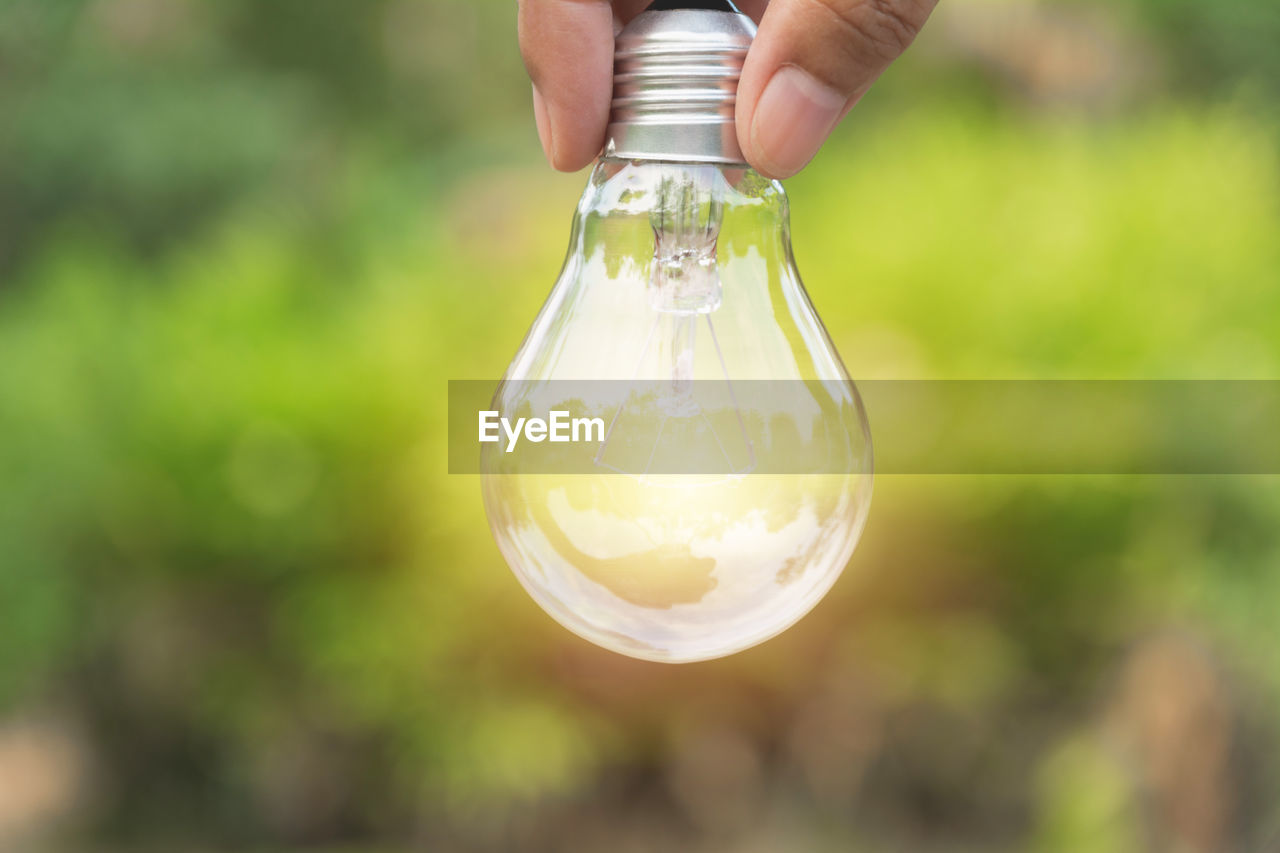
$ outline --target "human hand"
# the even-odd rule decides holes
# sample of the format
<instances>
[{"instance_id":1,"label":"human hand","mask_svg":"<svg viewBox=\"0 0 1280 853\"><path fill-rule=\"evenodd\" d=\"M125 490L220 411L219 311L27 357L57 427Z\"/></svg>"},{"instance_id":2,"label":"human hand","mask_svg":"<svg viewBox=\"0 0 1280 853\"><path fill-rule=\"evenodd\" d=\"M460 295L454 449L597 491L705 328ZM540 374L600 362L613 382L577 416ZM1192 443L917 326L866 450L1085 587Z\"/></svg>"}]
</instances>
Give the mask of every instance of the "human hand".
<instances>
[{"instance_id":1,"label":"human hand","mask_svg":"<svg viewBox=\"0 0 1280 853\"><path fill-rule=\"evenodd\" d=\"M909 46L938 0L738 0L735 5L758 23L759 31L745 62L738 89L736 120L739 143L749 164L768 177L785 178L797 173L809 162L838 123L858 101L890 63ZM603 147L611 100L614 37L625 23L648 7L649 0L519 0L519 41L534 87L534 108L539 137L551 166L563 171L576 171L591 162Z\"/></svg>"}]
</instances>

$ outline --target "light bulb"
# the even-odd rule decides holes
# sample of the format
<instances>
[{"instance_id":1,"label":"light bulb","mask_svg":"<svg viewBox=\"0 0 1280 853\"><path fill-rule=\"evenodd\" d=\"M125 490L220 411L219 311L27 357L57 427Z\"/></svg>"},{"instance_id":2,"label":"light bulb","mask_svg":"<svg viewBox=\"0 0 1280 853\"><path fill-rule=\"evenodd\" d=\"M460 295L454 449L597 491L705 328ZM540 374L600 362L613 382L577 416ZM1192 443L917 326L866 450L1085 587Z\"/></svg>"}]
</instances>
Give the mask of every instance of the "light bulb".
<instances>
[{"instance_id":1,"label":"light bulb","mask_svg":"<svg viewBox=\"0 0 1280 853\"><path fill-rule=\"evenodd\" d=\"M539 455L511 454L500 442L482 447L484 504L500 551L531 596L563 626L601 646L642 659L680 663L718 657L750 647L791 626L824 596L848 562L864 524L871 494L871 444L861 401L801 284L790 250L787 199L781 186L744 166L732 132L733 83L754 29L743 15L714 11L651 11L640 15L618 38L614 112L605 154L595 166L574 218L568 256L559 278L497 390L491 409L514 417L558 410L595 418L596 433L563 445L538 444Z\"/></svg>"}]
</instances>

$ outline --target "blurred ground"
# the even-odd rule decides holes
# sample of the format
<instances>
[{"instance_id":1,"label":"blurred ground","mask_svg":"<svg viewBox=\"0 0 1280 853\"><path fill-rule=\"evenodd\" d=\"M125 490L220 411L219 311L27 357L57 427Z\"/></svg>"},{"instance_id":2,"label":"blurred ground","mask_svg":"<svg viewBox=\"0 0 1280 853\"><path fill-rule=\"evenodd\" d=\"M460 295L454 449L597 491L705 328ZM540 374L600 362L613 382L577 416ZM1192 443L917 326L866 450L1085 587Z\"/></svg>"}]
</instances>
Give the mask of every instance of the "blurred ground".
<instances>
[{"instance_id":1,"label":"blurred ground","mask_svg":"<svg viewBox=\"0 0 1280 853\"><path fill-rule=\"evenodd\" d=\"M1280 595L1280 483L1269 477L880 478L865 540L829 599L783 637L728 660L671 669L595 650L557 627L520 590L489 539L475 478L445 475L445 379L499 376L554 279L583 177L554 175L539 162L508 2L15 0L0 6L0 579L0 849L17 851L816 850L1266 851L1280 843L1280 661L1273 650ZM880 84L790 192L796 255L812 296L855 378L1280 378L1279 21L1274 2L946 0L919 44Z\"/></svg>"}]
</instances>

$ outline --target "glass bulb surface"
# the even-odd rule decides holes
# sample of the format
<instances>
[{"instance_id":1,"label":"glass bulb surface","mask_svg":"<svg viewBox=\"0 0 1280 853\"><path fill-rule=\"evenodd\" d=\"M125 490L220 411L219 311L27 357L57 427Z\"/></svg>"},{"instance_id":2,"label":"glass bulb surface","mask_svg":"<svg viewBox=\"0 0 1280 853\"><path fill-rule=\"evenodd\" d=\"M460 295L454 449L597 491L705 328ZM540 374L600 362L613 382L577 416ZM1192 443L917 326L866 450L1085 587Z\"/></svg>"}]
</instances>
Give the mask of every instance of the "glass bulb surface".
<instances>
[{"instance_id":1,"label":"glass bulb surface","mask_svg":"<svg viewBox=\"0 0 1280 853\"><path fill-rule=\"evenodd\" d=\"M532 465L487 444L482 451L483 495L490 523L501 552L531 596L565 627L601 646L642 659L681 663L723 656L757 644L795 623L828 591L849 560L865 521L871 494L871 442L862 403L801 285L791 256L785 195L780 185L742 167L606 160L597 163L575 216L569 252L559 279L499 386L491 409L507 413L542 411L555 406L601 415L604 435L555 451L573 457L571 466Z\"/></svg>"}]
</instances>

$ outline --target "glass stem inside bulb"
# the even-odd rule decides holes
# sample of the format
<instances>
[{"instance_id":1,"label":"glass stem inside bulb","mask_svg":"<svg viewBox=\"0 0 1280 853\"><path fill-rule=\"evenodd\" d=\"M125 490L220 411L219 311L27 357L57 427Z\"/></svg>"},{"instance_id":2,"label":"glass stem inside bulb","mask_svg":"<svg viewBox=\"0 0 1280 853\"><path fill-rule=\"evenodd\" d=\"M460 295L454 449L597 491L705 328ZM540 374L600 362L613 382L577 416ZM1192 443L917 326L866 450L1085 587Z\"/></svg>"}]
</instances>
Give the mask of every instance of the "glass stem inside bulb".
<instances>
[{"instance_id":1,"label":"glass stem inside bulb","mask_svg":"<svg viewBox=\"0 0 1280 853\"><path fill-rule=\"evenodd\" d=\"M665 165L658 189L658 203L650 218L654 236L654 254L650 278L650 304L659 312L683 314L710 313L719 307L722 294L716 256L718 239L723 216L723 180L716 166Z\"/></svg>"},{"instance_id":2,"label":"glass stem inside bulb","mask_svg":"<svg viewBox=\"0 0 1280 853\"><path fill-rule=\"evenodd\" d=\"M670 395L664 405L674 414L692 407L692 383L696 374L694 360L700 315L709 315L721 305L722 291L716 256L718 238L723 217L722 177L715 166L673 164L665 167L658 188L658 204L650 217L654 238L654 253L649 284L651 306L658 312L656 329L661 356L670 369Z\"/></svg>"}]
</instances>

